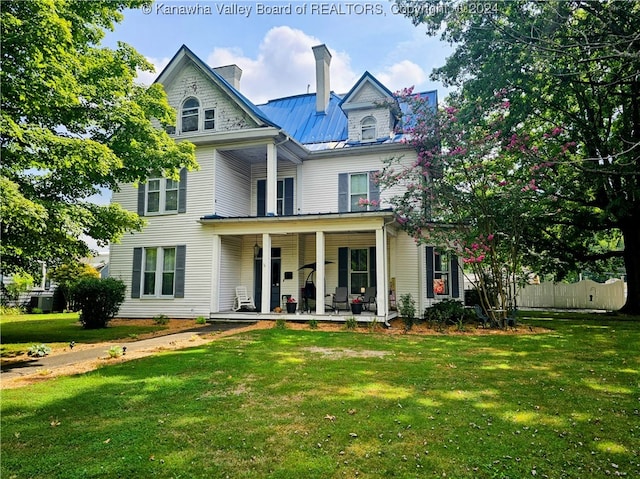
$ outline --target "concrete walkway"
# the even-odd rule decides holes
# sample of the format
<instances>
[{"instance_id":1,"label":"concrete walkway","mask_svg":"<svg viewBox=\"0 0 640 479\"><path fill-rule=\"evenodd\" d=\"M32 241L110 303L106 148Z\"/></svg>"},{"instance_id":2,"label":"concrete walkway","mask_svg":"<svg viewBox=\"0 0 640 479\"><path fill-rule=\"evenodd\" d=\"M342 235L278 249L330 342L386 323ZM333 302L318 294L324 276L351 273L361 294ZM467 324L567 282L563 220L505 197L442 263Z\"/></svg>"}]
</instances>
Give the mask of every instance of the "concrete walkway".
<instances>
[{"instance_id":1,"label":"concrete walkway","mask_svg":"<svg viewBox=\"0 0 640 479\"><path fill-rule=\"evenodd\" d=\"M51 370L89 361L98 361L107 357L107 350L112 346L126 347L126 355L133 356L137 352L148 352L164 348L171 349L177 342L183 342L185 347L191 346L190 342L195 335L201 338L210 333L221 332L242 328L254 324L254 322L234 322L232 323L212 323L205 326L157 337L128 342L107 342L67 352L39 358L34 358L24 361L3 365L0 374L0 381L10 380L38 373L43 370Z\"/></svg>"}]
</instances>

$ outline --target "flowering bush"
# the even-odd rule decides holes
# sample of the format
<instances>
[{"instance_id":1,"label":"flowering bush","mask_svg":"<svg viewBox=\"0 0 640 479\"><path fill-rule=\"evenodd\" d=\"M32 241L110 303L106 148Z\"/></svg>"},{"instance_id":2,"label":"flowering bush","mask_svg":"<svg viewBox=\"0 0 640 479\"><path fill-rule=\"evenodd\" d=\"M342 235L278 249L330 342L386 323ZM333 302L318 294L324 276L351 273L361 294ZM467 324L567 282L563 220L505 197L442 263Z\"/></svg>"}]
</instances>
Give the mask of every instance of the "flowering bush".
<instances>
[{"instance_id":1,"label":"flowering bush","mask_svg":"<svg viewBox=\"0 0 640 479\"><path fill-rule=\"evenodd\" d=\"M297 302L295 298L294 297L290 297L287 299L287 303L295 303Z\"/></svg>"}]
</instances>

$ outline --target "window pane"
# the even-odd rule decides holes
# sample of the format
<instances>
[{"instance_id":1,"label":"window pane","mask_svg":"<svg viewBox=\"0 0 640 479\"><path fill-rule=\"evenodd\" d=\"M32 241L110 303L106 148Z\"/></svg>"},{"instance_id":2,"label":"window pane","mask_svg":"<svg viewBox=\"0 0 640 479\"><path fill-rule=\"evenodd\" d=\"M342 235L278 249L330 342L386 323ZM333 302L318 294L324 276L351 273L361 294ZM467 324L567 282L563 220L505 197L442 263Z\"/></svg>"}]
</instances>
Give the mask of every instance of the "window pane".
<instances>
[{"instance_id":1,"label":"window pane","mask_svg":"<svg viewBox=\"0 0 640 479\"><path fill-rule=\"evenodd\" d=\"M148 194L147 207L147 212L159 212L160 194L159 192L149 192Z\"/></svg>"},{"instance_id":2,"label":"window pane","mask_svg":"<svg viewBox=\"0 0 640 479\"><path fill-rule=\"evenodd\" d=\"M182 123L182 132L197 131L198 129L198 115L196 110L196 114L187 114L187 112L183 112Z\"/></svg>"},{"instance_id":3,"label":"window pane","mask_svg":"<svg viewBox=\"0 0 640 479\"><path fill-rule=\"evenodd\" d=\"M155 293L155 272L145 272L144 277L144 283L143 294L146 295L154 295Z\"/></svg>"},{"instance_id":4,"label":"window pane","mask_svg":"<svg viewBox=\"0 0 640 479\"><path fill-rule=\"evenodd\" d=\"M368 249L351 249L351 272L366 272L368 269L367 265L368 253Z\"/></svg>"},{"instance_id":5,"label":"window pane","mask_svg":"<svg viewBox=\"0 0 640 479\"><path fill-rule=\"evenodd\" d=\"M368 174L355 174L351 176L351 194L353 195L358 194L362 194L366 197L368 190Z\"/></svg>"},{"instance_id":6,"label":"window pane","mask_svg":"<svg viewBox=\"0 0 640 479\"><path fill-rule=\"evenodd\" d=\"M165 211L176 211L178 208L178 193L177 189L172 191L168 191L166 192L165 201Z\"/></svg>"},{"instance_id":7,"label":"window pane","mask_svg":"<svg viewBox=\"0 0 640 479\"><path fill-rule=\"evenodd\" d=\"M162 276L162 289L161 294L166 296L174 294L174 272L165 272Z\"/></svg>"},{"instance_id":8,"label":"window pane","mask_svg":"<svg viewBox=\"0 0 640 479\"><path fill-rule=\"evenodd\" d=\"M157 260L157 248L150 248L145 250L145 272L155 272L156 268Z\"/></svg>"},{"instance_id":9,"label":"window pane","mask_svg":"<svg viewBox=\"0 0 640 479\"><path fill-rule=\"evenodd\" d=\"M148 191L153 192L161 191L160 190L160 180L158 179L150 179L148 182Z\"/></svg>"},{"instance_id":10,"label":"window pane","mask_svg":"<svg viewBox=\"0 0 640 479\"><path fill-rule=\"evenodd\" d=\"M351 276L351 294L361 294L361 288L366 288L368 285L368 273L353 273Z\"/></svg>"},{"instance_id":11,"label":"window pane","mask_svg":"<svg viewBox=\"0 0 640 479\"><path fill-rule=\"evenodd\" d=\"M163 268L163 272L174 271L175 269L175 258L176 252L175 248L168 248L164 250Z\"/></svg>"},{"instance_id":12,"label":"window pane","mask_svg":"<svg viewBox=\"0 0 640 479\"><path fill-rule=\"evenodd\" d=\"M196 108L196 110L199 106L200 105L198 100L194 98L190 98L184 103L183 108L184 109L191 109Z\"/></svg>"},{"instance_id":13,"label":"window pane","mask_svg":"<svg viewBox=\"0 0 640 479\"><path fill-rule=\"evenodd\" d=\"M207 129L215 129L215 110L213 109L208 109L204 111L204 119L205 117L204 128Z\"/></svg>"},{"instance_id":14,"label":"window pane","mask_svg":"<svg viewBox=\"0 0 640 479\"><path fill-rule=\"evenodd\" d=\"M351 200L350 211L354 212L359 211L367 211L367 205L365 204L360 204L360 200L362 199L366 199L366 196L354 195L355 196L351 196Z\"/></svg>"}]
</instances>

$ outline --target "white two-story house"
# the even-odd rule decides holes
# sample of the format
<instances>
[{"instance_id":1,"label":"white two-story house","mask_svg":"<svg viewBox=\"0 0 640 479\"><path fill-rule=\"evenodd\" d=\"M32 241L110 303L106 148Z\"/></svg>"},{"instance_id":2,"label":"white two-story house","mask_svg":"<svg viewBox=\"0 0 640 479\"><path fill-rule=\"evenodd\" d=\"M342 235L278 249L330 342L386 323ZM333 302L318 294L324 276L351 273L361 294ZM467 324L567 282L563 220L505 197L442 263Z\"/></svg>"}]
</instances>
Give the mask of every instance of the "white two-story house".
<instances>
[{"instance_id":1,"label":"white two-story house","mask_svg":"<svg viewBox=\"0 0 640 479\"><path fill-rule=\"evenodd\" d=\"M158 78L177 113L177 127L170 132L177 140L195 143L199 171L182 171L178 182L151 173L145 185L123 185L111 200L144 217L147 223L142 232L127 235L110 249L110 275L126 282L128 296L120 309L119 317L138 318L163 314L177 318L279 318L284 296L297 299L299 319L339 320L352 315L347 306L340 304L335 312L332 295L338 287L347 288L350 300L359 296L365 288L376 287L375 304L360 318L385 322L396 315L395 299L410 292L419 312L437 300L462 297L462 272L457 259L428 246L419 246L401 230L385 199L398 191L380 191L374 179L385 158L402 156L408 163L416 159L415 151L401 142L402 135L393 132L397 119L393 112L394 94L366 71L347 94L338 95L330 90L330 53L324 44L313 48L316 64L316 92L277 99L256 106L240 92L241 69L234 65L212 69L183 45ZM255 303L256 311L234 311L237 286L245 286ZM430 102L437 104L436 92L427 92Z\"/></svg>"}]
</instances>

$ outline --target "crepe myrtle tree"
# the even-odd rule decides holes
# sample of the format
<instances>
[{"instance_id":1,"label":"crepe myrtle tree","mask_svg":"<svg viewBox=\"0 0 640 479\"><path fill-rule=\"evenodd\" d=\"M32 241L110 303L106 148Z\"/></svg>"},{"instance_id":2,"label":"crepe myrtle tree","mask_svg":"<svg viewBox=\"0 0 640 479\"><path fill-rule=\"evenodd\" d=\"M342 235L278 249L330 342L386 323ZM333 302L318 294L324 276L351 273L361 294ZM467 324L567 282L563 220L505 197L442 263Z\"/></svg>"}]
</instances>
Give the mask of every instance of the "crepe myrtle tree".
<instances>
[{"instance_id":1,"label":"crepe myrtle tree","mask_svg":"<svg viewBox=\"0 0 640 479\"><path fill-rule=\"evenodd\" d=\"M407 162L404 157L389 158L377 179L383 190L403 192L391 196L390 202L403 229L419 243L430 244L454 253L463 260L469 278L478 289L483 307L494 320L502 319L517 306L517 291L530 273L527 267L536 252L525 239L535 234L546 217L557 213L554 196L544 189L548 185L552 185L558 165L569 160L576 144L564 141L560 127L534 134L514 133L506 135L503 129L510 110L509 91L497 91L491 104L466 105L467 116L453 101L450 106L438 109L410 88L397 93L403 114L400 123L405 143L414 148L417 154L414 162Z\"/></svg>"}]
</instances>

